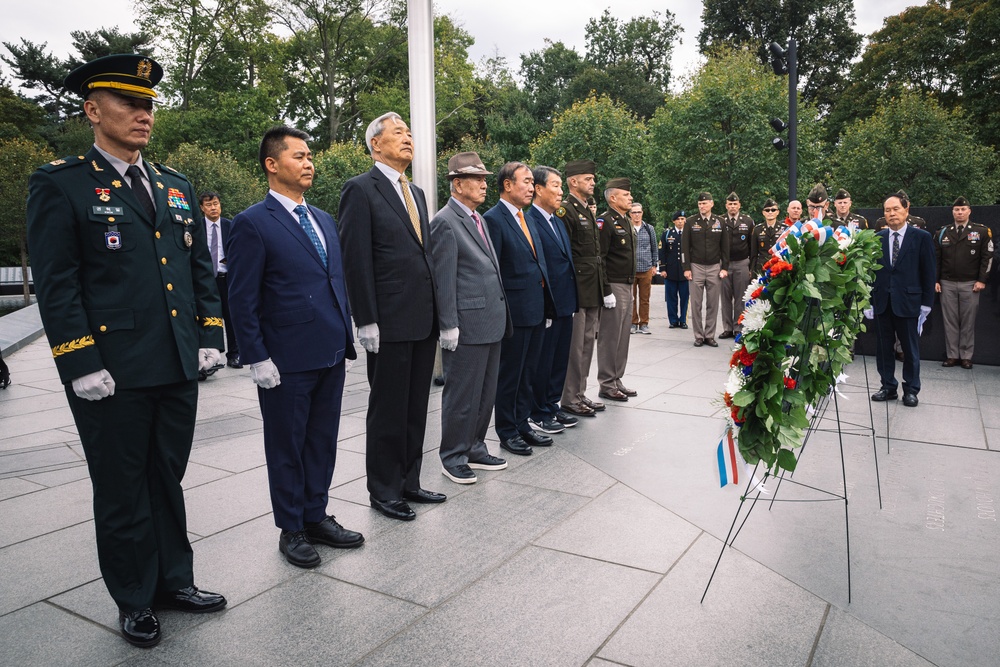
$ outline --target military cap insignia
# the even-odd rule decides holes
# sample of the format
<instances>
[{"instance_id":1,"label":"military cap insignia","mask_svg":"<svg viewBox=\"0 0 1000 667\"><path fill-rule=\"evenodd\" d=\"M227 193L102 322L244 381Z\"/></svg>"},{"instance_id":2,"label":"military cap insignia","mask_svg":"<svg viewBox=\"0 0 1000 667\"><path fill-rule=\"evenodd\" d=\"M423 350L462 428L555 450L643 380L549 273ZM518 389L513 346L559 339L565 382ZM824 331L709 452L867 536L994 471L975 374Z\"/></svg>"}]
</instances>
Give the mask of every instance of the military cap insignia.
<instances>
[{"instance_id":1,"label":"military cap insignia","mask_svg":"<svg viewBox=\"0 0 1000 667\"><path fill-rule=\"evenodd\" d=\"M106 202L110 201L110 189L106 188L95 188L95 192L98 196L101 202Z\"/></svg>"},{"instance_id":2,"label":"military cap insignia","mask_svg":"<svg viewBox=\"0 0 1000 667\"><path fill-rule=\"evenodd\" d=\"M188 231L184 231L184 242L186 247L189 248L193 245L193 235Z\"/></svg>"},{"instance_id":3,"label":"military cap insignia","mask_svg":"<svg viewBox=\"0 0 1000 667\"><path fill-rule=\"evenodd\" d=\"M121 188L123 186L122 185L121 181L116 179L117 180L112 181L112 183L113 187L117 188Z\"/></svg>"},{"instance_id":4,"label":"military cap insignia","mask_svg":"<svg viewBox=\"0 0 1000 667\"><path fill-rule=\"evenodd\" d=\"M184 193L178 189L174 188L168 188L168 204L170 207L184 210L190 210L190 206L186 200Z\"/></svg>"},{"instance_id":5,"label":"military cap insignia","mask_svg":"<svg viewBox=\"0 0 1000 667\"><path fill-rule=\"evenodd\" d=\"M140 60L137 66L137 76L141 78L149 80L151 76L152 72L152 64L149 59L143 58L145 59Z\"/></svg>"},{"instance_id":6,"label":"military cap insignia","mask_svg":"<svg viewBox=\"0 0 1000 667\"><path fill-rule=\"evenodd\" d=\"M566 210L564 207L560 206L555 212L556 216L561 218L565 216L566 214Z\"/></svg>"},{"instance_id":7,"label":"military cap insignia","mask_svg":"<svg viewBox=\"0 0 1000 667\"><path fill-rule=\"evenodd\" d=\"M92 334L83 337L63 343L52 348L53 357L58 357L71 352L76 351L95 344Z\"/></svg>"},{"instance_id":8,"label":"military cap insignia","mask_svg":"<svg viewBox=\"0 0 1000 667\"><path fill-rule=\"evenodd\" d=\"M95 172L104 172L103 168L99 167L96 161L97 160L92 160L91 163Z\"/></svg>"},{"instance_id":9,"label":"military cap insignia","mask_svg":"<svg viewBox=\"0 0 1000 667\"><path fill-rule=\"evenodd\" d=\"M57 166L61 165L66 164L66 160L64 159L58 159L50 162L49 164L53 166Z\"/></svg>"}]
</instances>

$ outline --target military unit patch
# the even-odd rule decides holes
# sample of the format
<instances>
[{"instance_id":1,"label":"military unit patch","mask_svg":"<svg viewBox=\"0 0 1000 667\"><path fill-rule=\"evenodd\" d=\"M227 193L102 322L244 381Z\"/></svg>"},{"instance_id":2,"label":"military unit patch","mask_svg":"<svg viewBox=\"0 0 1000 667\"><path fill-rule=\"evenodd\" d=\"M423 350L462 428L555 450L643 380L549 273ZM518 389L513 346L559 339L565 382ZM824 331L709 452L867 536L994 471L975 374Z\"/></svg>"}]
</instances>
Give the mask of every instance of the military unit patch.
<instances>
[{"instance_id":1,"label":"military unit patch","mask_svg":"<svg viewBox=\"0 0 1000 667\"><path fill-rule=\"evenodd\" d=\"M175 188L168 188L168 204L170 207L184 210L191 210L183 192Z\"/></svg>"},{"instance_id":2,"label":"military unit patch","mask_svg":"<svg viewBox=\"0 0 1000 667\"><path fill-rule=\"evenodd\" d=\"M121 248L121 234L117 231L109 231L105 233L106 245L109 250L117 250Z\"/></svg>"}]
</instances>

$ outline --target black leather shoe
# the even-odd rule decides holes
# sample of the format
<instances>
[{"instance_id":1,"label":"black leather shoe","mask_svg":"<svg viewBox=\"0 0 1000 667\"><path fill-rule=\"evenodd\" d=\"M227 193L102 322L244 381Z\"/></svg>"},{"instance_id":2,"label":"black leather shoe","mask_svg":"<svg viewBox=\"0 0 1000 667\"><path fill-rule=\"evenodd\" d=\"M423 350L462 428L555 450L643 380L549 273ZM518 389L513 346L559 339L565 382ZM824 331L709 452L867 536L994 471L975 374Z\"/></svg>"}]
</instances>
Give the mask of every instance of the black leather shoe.
<instances>
[{"instance_id":1,"label":"black leather shoe","mask_svg":"<svg viewBox=\"0 0 1000 667\"><path fill-rule=\"evenodd\" d=\"M959 359L953 358L947 358L942 364L943 367L953 367L959 364Z\"/></svg>"},{"instance_id":2,"label":"black leather shoe","mask_svg":"<svg viewBox=\"0 0 1000 667\"><path fill-rule=\"evenodd\" d=\"M709 338L710 339L705 339L705 344L712 347L718 347L718 343L715 339Z\"/></svg>"},{"instance_id":3,"label":"black leather shoe","mask_svg":"<svg viewBox=\"0 0 1000 667\"><path fill-rule=\"evenodd\" d=\"M513 454L523 456L528 456L533 454L533 450L520 435L501 442L500 446L503 449Z\"/></svg>"},{"instance_id":4,"label":"black leather shoe","mask_svg":"<svg viewBox=\"0 0 1000 667\"><path fill-rule=\"evenodd\" d=\"M916 407L918 404L918 399L916 394L912 393L904 393L902 402L904 406L909 407Z\"/></svg>"},{"instance_id":5,"label":"black leather shoe","mask_svg":"<svg viewBox=\"0 0 1000 667\"><path fill-rule=\"evenodd\" d=\"M119 609L119 622L121 634L126 641L135 646L143 648L149 648L159 644L161 637L160 625L152 609L145 609L129 612Z\"/></svg>"},{"instance_id":6,"label":"black leather shoe","mask_svg":"<svg viewBox=\"0 0 1000 667\"><path fill-rule=\"evenodd\" d=\"M962 368L967 370L973 368L973 364L971 360L968 360L964 359L960 361L960 364Z\"/></svg>"},{"instance_id":7,"label":"black leather shoe","mask_svg":"<svg viewBox=\"0 0 1000 667\"><path fill-rule=\"evenodd\" d=\"M735 334L731 331L724 331L717 337L720 339L726 339L733 338Z\"/></svg>"},{"instance_id":8,"label":"black leather shoe","mask_svg":"<svg viewBox=\"0 0 1000 667\"><path fill-rule=\"evenodd\" d=\"M415 491L403 491L403 498L409 501L422 504L432 504L445 502L447 498L445 494L429 491L421 488Z\"/></svg>"},{"instance_id":9,"label":"black leather shoe","mask_svg":"<svg viewBox=\"0 0 1000 667\"><path fill-rule=\"evenodd\" d=\"M704 339L695 339L694 343L692 344L696 347L700 347L704 345Z\"/></svg>"},{"instance_id":10,"label":"black leather shoe","mask_svg":"<svg viewBox=\"0 0 1000 667\"><path fill-rule=\"evenodd\" d=\"M227 366L234 369L243 369L244 365L238 356L234 356L229 358L227 362Z\"/></svg>"},{"instance_id":11,"label":"black leather shoe","mask_svg":"<svg viewBox=\"0 0 1000 667\"><path fill-rule=\"evenodd\" d=\"M668 328L672 329L681 327L680 326L680 325L675 323L671 323Z\"/></svg>"},{"instance_id":12,"label":"black leather shoe","mask_svg":"<svg viewBox=\"0 0 1000 667\"><path fill-rule=\"evenodd\" d=\"M611 390L599 392L599 396L606 399L619 402L623 402L628 401L628 396L622 392L617 389L611 389Z\"/></svg>"},{"instance_id":13,"label":"black leather shoe","mask_svg":"<svg viewBox=\"0 0 1000 667\"><path fill-rule=\"evenodd\" d=\"M545 434L530 429L526 432L519 434L522 440L529 446L540 446L545 447L553 445L553 439Z\"/></svg>"},{"instance_id":14,"label":"black leather shoe","mask_svg":"<svg viewBox=\"0 0 1000 667\"><path fill-rule=\"evenodd\" d=\"M199 590L195 585L177 590L163 593L158 593L154 601L154 606L159 609L169 609L193 613L207 613L221 610L226 607L227 601L223 595Z\"/></svg>"},{"instance_id":15,"label":"black leather shoe","mask_svg":"<svg viewBox=\"0 0 1000 667\"><path fill-rule=\"evenodd\" d=\"M333 516L327 516L323 521L313 524L305 524L305 533L310 543L317 543L336 548L355 548L361 546L364 542L364 538L361 533L347 529L340 525Z\"/></svg>"},{"instance_id":16,"label":"black leather shoe","mask_svg":"<svg viewBox=\"0 0 1000 667\"><path fill-rule=\"evenodd\" d=\"M903 352L895 352L895 357L898 361L903 362L905 361L905 357Z\"/></svg>"},{"instance_id":17,"label":"black leather shoe","mask_svg":"<svg viewBox=\"0 0 1000 667\"><path fill-rule=\"evenodd\" d=\"M575 426L580 422L577 418L561 410L557 411L554 420L566 428L570 428Z\"/></svg>"},{"instance_id":18,"label":"black leather shoe","mask_svg":"<svg viewBox=\"0 0 1000 667\"><path fill-rule=\"evenodd\" d=\"M619 387L619 391L629 397L633 397L637 396L637 391L623 386Z\"/></svg>"},{"instance_id":19,"label":"black leather shoe","mask_svg":"<svg viewBox=\"0 0 1000 667\"><path fill-rule=\"evenodd\" d=\"M688 325L684 322L683 322L679 325L681 329L688 329Z\"/></svg>"},{"instance_id":20,"label":"black leather shoe","mask_svg":"<svg viewBox=\"0 0 1000 667\"><path fill-rule=\"evenodd\" d=\"M604 403L597 401L593 401L588 398L584 396L581 400L581 404L582 403L591 409L596 412L604 411L606 409L606 405Z\"/></svg>"},{"instance_id":21,"label":"black leather shoe","mask_svg":"<svg viewBox=\"0 0 1000 667\"><path fill-rule=\"evenodd\" d=\"M894 390L891 391L883 388L876 393L871 396L871 400L877 402L882 402L890 400L898 400L898 393Z\"/></svg>"},{"instance_id":22,"label":"black leather shoe","mask_svg":"<svg viewBox=\"0 0 1000 667\"><path fill-rule=\"evenodd\" d=\"M592 417L596 415L595 411L583 403L571 404L568 403L563 405L564 410L580 416Z\"/></svg>"},{"instance_id":23,"label":"black leather shoe","mask_svg":"<svg viewBox=\"0 0 1000 667\"><path fill-rule=\"evenodd\" d=\"M371 497L370 502L372 508L389 518L404 521L411 521L416 518L416 514L405 501L401 500L382 501Z\"/></svg>"},{"instance_id":24,"label":"black leather shoe","mask_svg":"<svg viewBox=\"0 0 1000 667\"><path fill-rule=\"evenodd\" d=\"M318 566L321 562L321 558L307 537L305 531L292 531L282 530L279 539L279 550L290 564L302 568L308 569Z\"/></svg>"}]
</instances>

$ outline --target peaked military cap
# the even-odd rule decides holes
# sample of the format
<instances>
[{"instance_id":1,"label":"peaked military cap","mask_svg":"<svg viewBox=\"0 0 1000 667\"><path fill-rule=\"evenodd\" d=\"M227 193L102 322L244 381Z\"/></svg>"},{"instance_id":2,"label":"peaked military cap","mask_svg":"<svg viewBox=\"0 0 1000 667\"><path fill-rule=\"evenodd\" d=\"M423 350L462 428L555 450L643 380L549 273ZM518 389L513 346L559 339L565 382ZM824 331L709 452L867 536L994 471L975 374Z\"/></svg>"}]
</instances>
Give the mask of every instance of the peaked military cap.
<instances>
[{"instance_id":1,"label":"peaked military cap","mask_svg":"<svg viewBox=\"0 0 1000 667\"><path fill-rule=\"evenodd\" d=\"M736 192L731 192L726 198L727 201L738 202L740 201L740 199Z\"/></svg>"},{"instance_id":2,"label":"peaked military cap","mask_svg":"<svg viewBox=\"0 0 1000 667\"><path fill-rule=\"evenodd\" d=\"M835 195L834 199L837 200L850 199L851 197L850 193L844 188L840 188Z\"/></svg>"},{"instance_id":3,"label":"peaked military cap","mask_svg":"<svg viewBox=\"0 0 1000 667\"><path fill-rule=\"evenodd\" d=\"M969 207L970 205L968 200L964 196L960 196L953 202L953 207Z\"/></svg>"},{"instance_id":4,"label":"peaked military cap","mask_svg":"<svg viewBox=\"0 0 1000 667\"><path fill-rule=\"evenodd\" d=\"M589 195L586 201L586 202L588 206L596 206L596 201L594 197Z\"/></svg>"},{"instance_id":5,"label":"peaked military cap","mask_svg":"<svg viewBox=\"0 0 1000 667\"><path fill-rule=\"evenodd\" d=\"M778 206L777 202L772 198L767 198L763 203L762 209L764 209L773 207L777 208Z\"/></svg>"},{"instance_id":6,"label":"peaked military cap","mask_svg":"<svg viewBox=\"0 0 1000 667\"><path fill-rule=\"evenodd\" d=\"M702 191L697 197L697 201L713 201L713 198L710 192Z\"/></svg>"},{"instance_id":7,"label":"peaked military cap","mask_svg":"<svg viewBox=\"0 0 1000 667\"><path fill-rule=\"evenodd\" d=\"M596 174L596 162L589 160L575 160L566 163L564 170L567 178L576 175Z\"/></svg>"},{"instance_id":8,"label":"peaked military cap","mask_svg":"<svg viewBox=\"0 0 1000 667\"><path fill-rule=\"evenodd\" d=\"M156 99L157 93L152 89L163 77L163 69L157 62L141 54L113 54L85 63L74 70L65 78L64 85L67 90L80 95L86 99L95 90L108 90L117 94L140 99Z\"/></svg>"},{"instance_id":9,"label":"peaked military cap","mask_svg":"<svg viewBox=\"0 0 1000 667\"><path fill-rule=\"evenodd\" d=\"M822 204L828 201L828 195L825 187L821 184L816 184L810 191L807 197L807 202L814 204Z\"/></svg>"},{"instance_id":10,"label":"peaked military cap","mask_svg":"<svg viewBox=\"0 0 1000 667\"><path fill-rule=\"evenodd\" d=\"M491 175L492 172L487 171L479 156L476 152L463 152L455 155L449 159L447 176L449 179L463 176L482 176Z\"/></svg>"},{"instance_id":11,"label":"peaked military cap","mask_svg":"<svg viewBox=\"0 0 1000 667\"><path fill-rule=\"evenodd\" d=\"M627 191L631 191L631 182L629 178L623 177L619 177L608 180L605 189L618 189Z\"/></svg>"}]
</instances>

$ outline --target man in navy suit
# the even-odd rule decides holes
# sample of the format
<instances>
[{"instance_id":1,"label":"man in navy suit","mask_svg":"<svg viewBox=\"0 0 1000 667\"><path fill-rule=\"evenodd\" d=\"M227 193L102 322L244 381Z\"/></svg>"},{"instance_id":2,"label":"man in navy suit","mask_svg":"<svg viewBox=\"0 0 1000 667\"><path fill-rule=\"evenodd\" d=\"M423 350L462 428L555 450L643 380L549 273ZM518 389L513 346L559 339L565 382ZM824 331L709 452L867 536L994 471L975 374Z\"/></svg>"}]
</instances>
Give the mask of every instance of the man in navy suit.
<instances>
[{"instance_id":1,"label":"man in navy suit","mask_svg":"<svg viewBox=\"0 0 1000 667\"><path fill-rule=\"evenodd\" d=\"M280 528L279 550L291 564L308 569L321 564L314 543L340 548L360 547L365 538L359 533L345 529L326 510L335 461L342 398L347 361L356 359L336 224L330 215L306 204L303 196L313 182L314 168L305 132L280 125L265 132L258 157L268 180L269 192L264 201L235 216L229 240L229 294L233 322L243 359L251 365L251 376L257 386L263 420L264 444L275 524Z\"/></svg>"},{"instance_id":2,"label":"man in navy suit","mask_svg":"<svg viewBox=\"0 0 1000 667\"><path fill-rule=\"evenodd\" d=\"M513 454L525 456L533 453L532 446L551 446L552 438L533 430L528 422L534 398L532 381L542 347L546 322L554 314L548 279L542 238L535 224L528 221L521 210L530 204L534 193L534 179L531 171L524 163L508 162L501 167L496 177L501 200L484 215L499 264L513 328L512 336L502 340L495 411L495 429L503 449Z\"/></svg>"},{"instance_id":3,"label":"man in navy suit","mask_svg":"<svg viewBox=\"0 0 1000 667\"><path fill-rule=\"evenodd\" d=\"M917 395L920 389L920 367L919 336L934 301L934 288L936 280L935 257L931 234L921 229L907 224L908 201L901 192L887 198L883 204L887 227L879 231L883 252L881 267L876 273L871 299L878 339L877 366L881 381L881 389L871 397L874 402L898 399L895 371L894 339L898 336L904 354L903 369L903 405L914 408L918 403Z\"/></svg>"},{"instance_id":4,"label":"man in navy suit","mask_svg":"<svg viewBox=\"0 0 1000 667\"><path fill-rule=\"evenodd\" d=\"M525 216L542 238L542 248L548 275L548 289L553 301L551 324L544 332L543 341L533 384L534 402L530 421L539 429L547 433L558 433L579 423L577 418L562 411L559 404L565 383L573 328L573 318L577 308L577 287L570 240L564 224L555 215L562 202L562 178L556 169L541 165L533 170L534 186L534 201Z\"/></svg>"},{"instance_id":5,"label":"man in navy suit","mask_svg":"<svg viewBox=\"0 0 1000 667\"><path fill-rule=\"evenodd\" d=\"M221 216L222 207L218 192L206 191L199 195L200 208L204 216L207 240L212 259L216 281L220 296L226 336L226 348L227 366L236 369L244 368L239 356L239 351L231 318L228 301L228 275L227 256L225 250L231 228L231 220ZM211 373L203 370L199 375L199 379L205 379Z\"/></svg>"},{"instance_id":6,"label":"man in navy suit","mask_svg":"<svg viewBox=\"0 0 1000 667\"><path fill-rule=\"evenodd\" d=\"M389 112L369 123L365 140L375 163L370 171L350 179L342 188L339 212L346 282L359 339L367 352L367 374L371 389L366 424L367 484L372 508L390 518L407 521L417 516L406 501L421 503L443 503L447 496L420 488L420 474L429 394L438 335L436 299L428 215L423 192L406 178L405 171L413 158L412 134L398 113Z\"/></svg>"}]
</instances>

